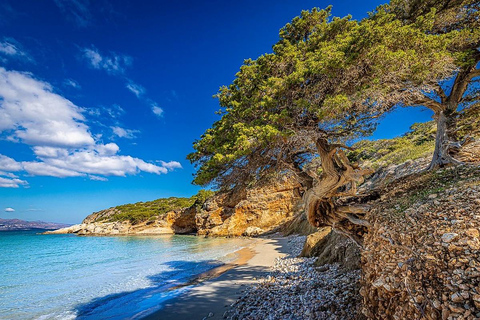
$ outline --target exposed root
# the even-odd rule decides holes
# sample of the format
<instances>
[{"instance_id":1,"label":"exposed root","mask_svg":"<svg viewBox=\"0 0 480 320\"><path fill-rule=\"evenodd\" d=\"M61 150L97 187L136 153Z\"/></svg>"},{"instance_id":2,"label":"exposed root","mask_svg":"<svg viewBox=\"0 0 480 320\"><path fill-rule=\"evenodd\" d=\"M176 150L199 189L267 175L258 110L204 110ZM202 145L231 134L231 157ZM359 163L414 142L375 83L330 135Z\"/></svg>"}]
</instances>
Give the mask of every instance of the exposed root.
<instances>
[{"instance_id":1,"label":"exposed root","mask_svg":"<svg viewBox=\"0 0 480 320\"><path fill-rule=\"evenodd\" d=\"M364 219L365 213L369 210L369 206L364 203L370 198L376 198L375 196L367 195L362 195L363 200L358 198L357 191L357 184L364 182L364 176L373 173L373 170L359 168L358 165L351 164L343 151L337 148L344 148L340 145L331 145L324 139L319 139L317 142L318 151L321 157L323 173L321 179L309 190L304 194L304 198L308 220L315 227L330 226L353 240L361 246L363 236L370 225L368 221ZM348 202L344 199L348 196Z\"/></svg>"}]
</instances>

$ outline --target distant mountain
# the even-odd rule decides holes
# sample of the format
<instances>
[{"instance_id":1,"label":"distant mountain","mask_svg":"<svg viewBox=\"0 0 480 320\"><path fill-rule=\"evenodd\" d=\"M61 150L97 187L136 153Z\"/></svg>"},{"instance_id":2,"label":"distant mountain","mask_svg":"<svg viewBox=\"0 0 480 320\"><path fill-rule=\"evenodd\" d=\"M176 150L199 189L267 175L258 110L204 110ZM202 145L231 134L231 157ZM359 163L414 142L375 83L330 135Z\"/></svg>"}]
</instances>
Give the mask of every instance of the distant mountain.
<instances>
[{"instance_id":1,"label":"distant mountain","mask_svg":"<svg viewBox=\"0 0 480 320\"><path fill-rule=\"evenodd\" d=\"M24 230L32 230L36 229L51 230L67 227L70 225L64 224L48 222L38 221L26 221L18 219L0 219L0 231Z\"/></svg>"}]
</instances>

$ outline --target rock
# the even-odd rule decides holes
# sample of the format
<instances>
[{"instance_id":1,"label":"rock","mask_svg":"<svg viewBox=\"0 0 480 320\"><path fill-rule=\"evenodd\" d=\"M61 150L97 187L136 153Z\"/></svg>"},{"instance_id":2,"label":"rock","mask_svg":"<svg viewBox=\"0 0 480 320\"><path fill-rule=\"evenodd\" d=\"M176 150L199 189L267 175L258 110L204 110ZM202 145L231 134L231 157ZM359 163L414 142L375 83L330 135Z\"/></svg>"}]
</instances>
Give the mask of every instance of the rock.
<instances>
[{"instance_id":1,"label":"rock","mask_svg":"<svg viewBox=\"0 0 480 320\"><path fill-rule=\"evenodd\" d=\"M463 302L464 300L464 299L460 293L454 293L450 298L453 302L458 303Z\"/></svg>"},{"instance_id":2,"label":"rock","mask_svg":"<svg viewBox=\"0 0 480 320\"><path fill-rule=\"evenodd\" d=\"M263 229L256 227L249 227L244 231L243 235L246 236L250 237L255 236L261 235L264 231Z\"/></svg>"},{"instance_id":3,"label":"rock","mask_svg":"<svg viewBox=\"0 0 480 320\"><path fill-rule=\"evenodd\" d=\"M323 227L325 228L320 228L318 231L307 236L304 246L300 255L300 256L305 257L312 257L317 255L319 253L315 252L314 253L314 248L319 246L323 246L326 241L326 237L330 234L332 228L328 227Z\"/></svg>"},{"instance_id":4,"label":"rock","mask_svg":"<svg viewBox=\"0 0 480 320\"><path fill-rule=\"evenodd\" d=\"M154 219L133 224L128 221L118 222L103 222L112 220L113 216L122 212L115 207L93 213L85 218L82 224L50 232L51 233L76 233L80 235L102 235L113 234L117 235L148 234L187 234L196 233L200 235L217 236L257 236L280 226L294 216L297 204L301 198L298 189L300 185L290 178L282 177L278 181L260 186L255 188L218 194L207 200L201 209L194 206L164 213Z\"/></svg>"},{"instance_id":5,"label":"rock","mask_svg":"<svg viewBox=\"0 0 480 320\"><path fill-rule=\"evenodd\" d=\"M321 266L327 264L331 264L338 263L348 270L356 270L360 268L360 263L361 255L359 247L352 241L348 238L332 230L327 235L322 238L318 233L317 236L318 242L311 248L310 253L307 257L317 257L315 264L317 266ZM323 232L327 232L329 228L323 230Z\"/></svg>"},{"instance_id":6,"label":"rock","mask_svg":"<svg viewBox=\"0 0 480 320\"><path fill-rule=\"evenodd\" d=\"M198 235L219 236L228 236L255 235L262 233L267 232L279 227L295 215L296 206L301 199L299 192L300 185L293 180L286 177L284 177L275 182L263 185L251 189L233 190L230 192L218 194L206 201L202 209L198 211L195 217ZM246 228L251 228L248 233Z\"/></svg>"},{"instance_id":7,"label":"rock","mask_svg":"<svg viewBox=\"0 0 480 320\"><path fill-rule=\"evenodd\" d=\"M458 234L456 233L444 233L442 236L442 241L446 243L449 243L458 238Z\"/></svg>"},{"instance_id":8,"label":"rock","mask_svg":"<svg viewBox=\"0 0 480 320\"><path fill-rule=\"evenodd\" d=\"M364 304L364 314L370 319L420 319L420 318L453 320L458 319L472 320L480 317L480 202L474 202L479 196L480 166L453 166L448 169L408 176L400 180L390 182L385 188L378 191L382 193L383 199L372 204L366 218L370 223L369 232L365 235L361 266L363 271L361 292ZM435 199L426 199L420 195L427 194L442 188ZM440 205L434 205L436 200Z\"/></svg>"},{"instance_id":9,"label":"rock","mask_svg":"<svg viewBox=\"0 0 480 320\"><path fill-rule=\"evenodd\" d=\"M471 237L476 238L478 238L480 234L479 230L474 228L469 228L471 229L466 230L466 234Z\"/></svg>"},{"instance_id":10,"label":"rock","mask_svg":"<svg viewBox=\"0 0 480 320\"><path fill-rule=\"evenodd\" d=\"M379 278L373 282L372 285L374 288L378 288L382 287L386 284L384 279L383 278Z\"/></svg>"}]
</instances>

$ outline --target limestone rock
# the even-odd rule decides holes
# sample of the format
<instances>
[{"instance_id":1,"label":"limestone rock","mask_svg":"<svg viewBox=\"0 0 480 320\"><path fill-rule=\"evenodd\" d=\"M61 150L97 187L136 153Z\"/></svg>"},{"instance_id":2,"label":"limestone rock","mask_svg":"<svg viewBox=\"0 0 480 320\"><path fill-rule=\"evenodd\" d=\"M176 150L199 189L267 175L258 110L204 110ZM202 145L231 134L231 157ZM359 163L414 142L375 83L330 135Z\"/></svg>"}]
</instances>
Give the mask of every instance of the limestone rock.
<instances>
[{"instance_id":1,"label":"limestone rock","mask_svg":"<svg viewBox=\"0 0 480 320\"><path fill-rule=\"evenodd\" d=\"M456 239L457 237L458 239L458 234L456 233L444 233L442 236L442 241L448 243L449 243Z\"/></svg>"},{"instance_id":2,"label":"limestone rock","mask_svg":"<svg viewBox=\"0 0 480 320\"><path fill-rule=\"evenodd\" d=\"M473 201L480 197L480 166L456 166L435 171L419 173L388 184L381 192L383 199L373 205L366 217L372 225L364 239L364 249L362 253L362 291L365 316L372 319L475 319L480 317L480 242L477 234L480 229L480 203ZM437 193L435 198L427 195Z\"/></svg>"},{"instance_id":3,"label":"limestone rock","mask_svg":"<svg viewBox=\"0 0 480 320\"><path fill-rule=\"evenodd\" d=\"M256 236L277 228L294 215L295 208L300 199L298 191L299 185L290 179L283 178L276 182L252 189L242 190L238 192L221 193L208 200L201 209L195 205L189 208L167 212L152 219L134 224L128 221L119 221L111 222L113 216L121 213L118 208L111 208L93 213L85 218L82 224L49 232L51 234L72 233L80 235L107 235L160 234L187 234L196 233L200 235L217 236Z\"/></svg>"},{"instance_id":4,"label":"limestone rock","mask_svg":"<svg viewBox=\"0 0 480 320\"><path fill-rule=\"evenodd\" d=\"M355 270L360 268L360 258L361 256L359 248L354 242L342 235L337 233L329 227L325 227L314 233L308 236L301 254L302 257L317 257L315 264L317 266L322 266L328 264L338 263L348 270Z\"/></svg>"},{"instance_id":5,"label":"limestone rock","mask_svg":"<svg viewBox=\"0 0 480 320\"><path fill-rule=\"evenodd\" d=\"M221 193L206 201L202 209L197 212L196 217L196 224L199 235L214 236L227 236L256 235L270 231L280 226L290 218L294 216L296 206L301 198L298 192L299 184L287 178L283 178L276 182L250 189L242 190L234 190L228 193Z\"/></svg>"},{"instance_id":6,"label":"limestone rock","mask_svg":"<svg viewBox=\"0 0 480 320\"><path fill-rule=\"evenodd\" d=\"M316 255L317 253L315 249L317 249L320 247L324 246L324 245L326 241L326 237L330 234L331 230L331 227L323 227L325 228L320 228L318 231L307 236L303 249L300 255L302 257L312 257Z\"/></svg>"},{"instance_id":7,"label":"limestone rock","mask_svg":"<svg viewBox=\"0 0 480 320\"><path fill-rule=\"evenodd\" d=\"M248 227L243 234L245 236L251 237L253 236L257 236L263 233L264 231L263 229L256 227Z\"/></svg>"}]
</instances>

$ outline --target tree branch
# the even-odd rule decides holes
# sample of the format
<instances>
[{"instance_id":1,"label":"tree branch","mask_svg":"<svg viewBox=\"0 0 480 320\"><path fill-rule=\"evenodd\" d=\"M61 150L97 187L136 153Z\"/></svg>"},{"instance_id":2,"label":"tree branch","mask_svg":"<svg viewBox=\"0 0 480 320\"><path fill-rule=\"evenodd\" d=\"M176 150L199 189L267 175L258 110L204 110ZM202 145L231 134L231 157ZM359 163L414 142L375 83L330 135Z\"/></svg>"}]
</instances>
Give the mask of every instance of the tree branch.
<instances>
[{"instance_id":1,"label":"tree branch","mask_svg":"<svg viewBox=\"0 0 480 320\"><path fill-rule=\"evenodd\" d=\"M331 148L334 149L342 148L345 149L352 151L354 150L354 148L347 146L343 144L331 144Z\"/></svg>"},{"instance_id":2,"label":"tree branch","mask_svg":"<svg viewBox=\"0 0 480 320\"><path fill-rule=\"evenodd\" d=\"M445 110L445 106L431 98L425 95L423 95L423 97L413 102L413 105L422 106L424 106L430 109L436 113L438 113Z\"/></svg>"},{"instance_id":3,"label":"tree branch","mask_svg":"<svg viewBox=\"0 0 480 320\"><path fill-rule=\"evenodd\" d=\"M457 106L462 101L463 96L466 91L471 80L476 77L480 75L480 70L475 68L475 66L471 66L463 69L459 71L455 79L450 95L447 100L449 107L456 110Z\"/></svg>"},{"instance_id":4,"label":"tree branch","mask_svg":"<svg viewBox=\"0 0 480 320\"><path fill-rule=\"evenodd\" d=\"M436 86L435 92L437 93L437 94L441 99L442 104L446 102L448 98L443 89L438 83Z\"/></svg>"},{"instance_id":5,"label":"tree branch","mask_svg":"<svg viewBox=\"0 0 480 320\"><path fill-rule=\"evenodd\" d=\"M472 79L476 77L479 77L480 75L480 69L476 69L472 71L470 75L470 79Z\"/></svg>"}]
</instances>

